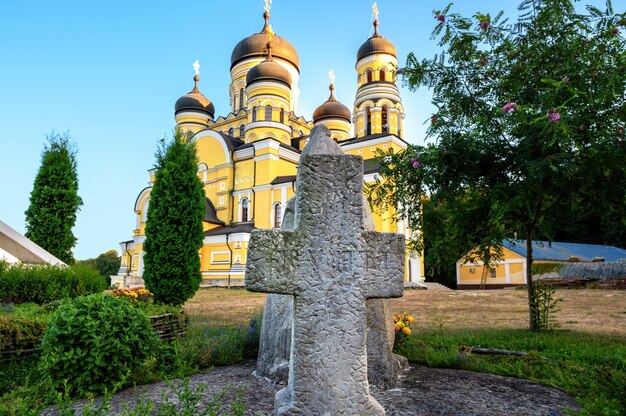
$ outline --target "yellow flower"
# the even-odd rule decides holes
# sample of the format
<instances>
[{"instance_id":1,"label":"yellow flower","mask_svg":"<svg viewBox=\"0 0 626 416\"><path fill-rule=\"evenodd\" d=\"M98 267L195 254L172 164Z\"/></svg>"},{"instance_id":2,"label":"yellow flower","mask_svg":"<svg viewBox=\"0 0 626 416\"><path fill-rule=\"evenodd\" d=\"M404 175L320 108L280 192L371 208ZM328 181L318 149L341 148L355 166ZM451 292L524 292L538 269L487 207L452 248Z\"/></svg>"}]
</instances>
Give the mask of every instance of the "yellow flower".
<instances>
[{"instance_id":1,"label":"yellow flower","mask_svg":"<svg viewBox=\"0 0 626 416\"><path fill-rule=\"evenodd\" d=\"M398 321L398 325L400 328L404 328L405 326L404 322L400 321L399 323Z\"/></svg>"},{"instance_id":2,"label":"yellow flower","mask_svg":"<svg viewBox=\"0 0 626 416\"><path fill-rule=\"evenodd\" d=\"M411 335L411 331L412 332L410 328L408 327L404 327L402 330L403 333L407 335Z\"/></svg>"},{"instance_id":3,"label":"yellow flower","mask_svg":"<svg viewBox=\"0 0 626 416\"><path fill-rule=\"evenodd\" d=\"M409 323L413 323L414 321L414 317L412 316L408 316L408 321Z\"/></svg>"}]
</instances>

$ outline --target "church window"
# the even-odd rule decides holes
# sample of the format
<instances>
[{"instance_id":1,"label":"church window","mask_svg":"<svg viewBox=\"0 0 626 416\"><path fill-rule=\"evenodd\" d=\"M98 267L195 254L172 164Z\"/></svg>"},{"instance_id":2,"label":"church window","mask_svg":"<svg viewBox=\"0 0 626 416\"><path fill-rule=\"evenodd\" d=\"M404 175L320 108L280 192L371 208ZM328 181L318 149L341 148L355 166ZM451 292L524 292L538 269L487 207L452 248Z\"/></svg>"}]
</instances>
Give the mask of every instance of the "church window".
<instances>
[{"instance_id":1,"label":"church window","mask_svg":"<svg viewBox=\"0 0 626 416\"><path fill-rule=\"evenodd\" d=\"M240 109L244 107L244 90L242 87L239 92L239 107Z\"/></svg>"},{"instance_id":2,"label":"church window","mask_svg":"<svg viewBox=\"0 0 626 416\"><path fill-rule=\"evenodd\" d=\"M248 221L249 211L249 201L246 197L241 200L241 222L245 222Z\"/></svg>"},{"instance_id":3,"label":"church window","mask_svg":"<svg viewBox=\"0 0 626 416\"><path fill-rule=\"evenodd\" d=\"M387 133L389 132L388 123L388 108L387 106L383 106L381 114L382 126L382 131L383 133Z\"/></svg>"},{"instance_id":4,"label":"church window","mask_svg":"<svg viewBox=\"0 0 626 416\"><path fill-rule=\"evenodd\" d=\"M492 268L490 270L490 278L496 278L496 269Z\"/></svg>"},{"instance_id":5,"label":"church window","mask_svg":"<svg viewBox=\"0 0 626 416\"><path fill-rule=\"evenodd\" d=\"M281 108L280 111L280 123L284 124L284 109Z\"/></svg>"},{"instance_id":6,"label":"church window","mask_svg":"<svg viewBox=\"0 0 626 416\"><path fill-rule=\"evenodd\" d=\"M244 125L241 125L239 131L240 129L239 134L239 136L243 138L245 134L245 130Z\"/></svg>"},{"instance_id":7,"label":"church window","mask_svg":"<svg viewBox=\"0 0 626 416\"><path fill-rule=\"evenodd\" d=\"M281 204L279 203L275 203L274 206L274 228L279 228L281 227L282 213Z\"/></svg>"},{"instance_id":8,"label":"church window","mask_svg":"<svg viewBox=\"0 0 626 416\"><path fill-rule=\"evenodd\" d=\"M252 108L252 121L255 122L256 120L256 106Z\"/></svg>"},{"instance_id":9,"label":"church window","mask_svg":"<svg viewBox=\"0 0 626 416\"><path fill-rule=\"evenodd\" d=\"M233 137L234 135L234 129L232 126L229 130L229 136Z\"/></svg>"},{"instance_id":10,"label":"church window","mask_svg":"<svg viewBox=\"0 0 626 416\"><path fill-rule=\"evenodd\" d=\"M372 71L369 69L365 71L367 83L371 83L372 81Z\"/></svg>"},{"instance_id":11,"label":"church window","mask_svg":"<svg viewBox=\"0 0 626 416\"><path fill-rule=\"evenodd\" d=\"M268 105L266 106L265 107L265 120L268 121L272 121L272 106Z\"/></svg>"},{"instance_id":12,"label":"church window","mask_svg":"<svg viewBox=\"0 0 626 416\"><path fill-rule=\"evenodd\" d=\"M194 132L190 130L188 131L187 131L186 135L188 140L192 138L194 134Z\"/></svg>"},{"instance_id":13,"label":"church window","mask_svg":"<svg viewBox=\"0 0 626 416\"><path fill-rule=\"evenodd\" d=\"M365 119L366 127L366 135L370 135L371 133L371 116L370 107L366 107L365 115L366 121Z\"/></svg>"},{"instance_id":14,"label":"church window","mask_svg":"<svg viewBox=\"0 0 626 416\"><path fill-rule=\"evenodd\" d=\"M379 72L379 77L380 81L385 81L386 79L386 73L385 69L381 68Z\"/></svg>"}]
</instances>

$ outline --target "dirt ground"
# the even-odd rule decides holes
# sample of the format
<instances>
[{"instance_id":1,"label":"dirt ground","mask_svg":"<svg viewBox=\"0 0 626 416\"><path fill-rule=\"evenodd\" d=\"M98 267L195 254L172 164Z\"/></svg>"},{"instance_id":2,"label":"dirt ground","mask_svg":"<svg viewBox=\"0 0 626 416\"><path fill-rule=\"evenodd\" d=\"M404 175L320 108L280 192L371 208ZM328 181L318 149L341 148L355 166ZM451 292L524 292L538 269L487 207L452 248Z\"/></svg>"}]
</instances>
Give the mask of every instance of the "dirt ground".
<instances>
[{"instance_id":1,"label":"dirt ground","mask_svg":"<svg viewBox=\"0 0 626 416\"><path fill-rule=\"evenodd\" d=\"M443 327L448 329L499 328L528 328L528 314L527 295L525 290L513 289L478 291L436 291L407 289L402 298L392 300L393 311L404 311L414 315L416 319L415 328L427 329ZM626 291L597 289L558 289L555 297L560 299L556 319L562 329L596 333L626 335ZM203 288L189 301L185 304L185 309L194 317L211 321L215 324L244 325L264 307L265 294L253 293L241 289Z\"/></svg>"}]
</instances>

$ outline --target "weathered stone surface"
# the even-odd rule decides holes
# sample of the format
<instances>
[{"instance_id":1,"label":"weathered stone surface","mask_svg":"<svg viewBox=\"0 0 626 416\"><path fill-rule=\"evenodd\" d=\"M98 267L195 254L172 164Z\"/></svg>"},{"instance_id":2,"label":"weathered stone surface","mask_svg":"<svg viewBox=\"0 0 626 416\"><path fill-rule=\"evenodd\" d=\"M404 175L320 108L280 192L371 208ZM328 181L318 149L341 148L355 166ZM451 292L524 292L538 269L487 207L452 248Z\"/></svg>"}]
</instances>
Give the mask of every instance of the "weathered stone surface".
<instances>
[{"instance_id":1,"label":"weathered stone surface","mask_svg":"<svg viewBox=\"0 0 626 416\"><path fill-rule=\"evenodd\" d=\"M384 410L370 394L367 375L366 334L366 299L400 297L403 291L404 251L404 236L400 234L380 233L365 230L363 214L363 166L361 157L348 155L319 155L308 151L301 156L296 184L295 228L291 231L253 230L250 241L246 273L247 290L293 295L295 299L288 386L276 395L276 415L385 415ZM309 145L314 149L327 150L315 141L328 138L328 129L315 127Z\"/></svg>"},{"instance_id":2,"label":"weathered stone surface","mask_svg":"<svg viewBox=\"0 0 626 416\"><path fill-rule=\"evenodd\" d=\"M289 369L289 361L291 342L291 332L293 317L293 297L289 295L282 295L269 293L266 299L263 315L257 364L256 375L266 378L275 383L286 383ZM293 229L295 225L294 220L295 199L291 198L286 204L281 229L286 230Z\"/></svg>"}]
</instances>

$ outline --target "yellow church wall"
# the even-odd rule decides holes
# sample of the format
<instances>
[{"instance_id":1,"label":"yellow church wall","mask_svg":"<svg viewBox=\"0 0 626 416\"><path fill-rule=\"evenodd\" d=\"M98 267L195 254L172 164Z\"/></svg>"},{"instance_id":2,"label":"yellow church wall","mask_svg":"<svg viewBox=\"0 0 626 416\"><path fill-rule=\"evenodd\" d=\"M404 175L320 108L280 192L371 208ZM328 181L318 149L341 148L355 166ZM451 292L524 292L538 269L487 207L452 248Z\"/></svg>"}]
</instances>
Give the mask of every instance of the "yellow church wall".
<instances>
[{"instance_id":1,"label":"yellow church wall","mask_svg":"<svg viewBox=\"0 0 626 416\"><path fill-rule=\"evenodd\" d=\"M248 160L238 161L236 164L235 181L234 190L238 191L239 190L247 189L251 188L254 184L254 180L255 162L253 159L246 159Z\"/></svg>"},{"instance_id":2,"label":"yellow church wall","mask_svg":"<svg viewBox=\"0 0 626 416\"><path fill-rule=\"evenodd\" d=\"M383 67L386 71L384 81L392 81L393 73L390 71L394 70L398 63L397 58L386 54L380 54L375 57L371 55L363 59L359 63L358 61L356 69L359 75L358 84L359 87L368 82L367 81L366 72L368 69L372 71L372 81L380 81L379 71Z\"/></svg>"},{"instance_id":3,"label":"yellow church wall","mask_svg":"<svg viewBox=\"0 0 626 416\"><path fill-rule=\"evenodd\" d=\"M215 166L227 163L227 154L225 154L224 148L220 142L219 144L218 139L212 137L202 137L197 140L196 143L197 152L199 160L204 161L209 166Z\"/></svg>"}]
</instances>

